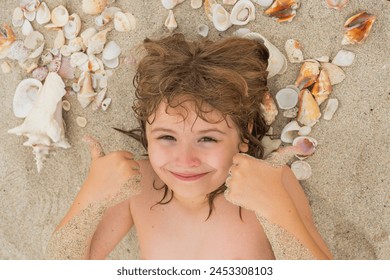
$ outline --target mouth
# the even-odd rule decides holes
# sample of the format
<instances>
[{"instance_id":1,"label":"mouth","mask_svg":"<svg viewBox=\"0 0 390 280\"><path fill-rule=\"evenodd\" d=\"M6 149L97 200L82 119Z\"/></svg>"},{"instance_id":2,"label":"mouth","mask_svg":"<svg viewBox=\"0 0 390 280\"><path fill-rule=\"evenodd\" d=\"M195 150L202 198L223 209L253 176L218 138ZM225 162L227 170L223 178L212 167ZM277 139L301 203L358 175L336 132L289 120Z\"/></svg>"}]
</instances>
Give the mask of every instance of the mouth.
<instances>
[{"instance_id":1,"label":"mouth","mask_svg":"<svg viewBox=\"0 0 390 280\"><path fill-rule=\"evenodd\" d=\"M184 174L176 173L171 171L171 174L178 179L184 181L194 181L199 179L203 177L208 174L208 172L204 173L194 174Z\"/></svg>"}]
</instances>

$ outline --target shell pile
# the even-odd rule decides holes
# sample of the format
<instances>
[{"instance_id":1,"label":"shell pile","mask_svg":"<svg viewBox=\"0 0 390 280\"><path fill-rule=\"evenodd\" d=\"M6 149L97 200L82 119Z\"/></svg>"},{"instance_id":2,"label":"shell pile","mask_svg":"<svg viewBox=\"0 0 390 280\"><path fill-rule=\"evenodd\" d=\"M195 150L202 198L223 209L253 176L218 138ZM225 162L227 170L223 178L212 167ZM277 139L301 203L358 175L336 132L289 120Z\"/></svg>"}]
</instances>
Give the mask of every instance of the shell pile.
<instances>
[{"instance_id":1,"label":"shell pile","mask_svg":"<svg viewBox=\"0 0 390 280\"><path fill-rule=\"evenodd\" d=\"M5 59L1 65L3 72L8 74L12 69L12 61L16 62L25 70L28 77L20 82L15 91L13 102L13 110L16 117L25 118L23 124L8 132L29 137L24 146L32 146L35 156L38 172L42 169L42 164L51 149L56 147L69 148L70 146L66 140L62 117L62 110L71 111L71 103L67 100L62 100L65 92L69 95L77 95L77 99L83 108L91 104L92 110L106 111L111 103L111 98L106 97L109 76L112 75L112 71L119 66L120 46L115 42L107 39L109 33L114 29L119 32L128 32L136 29L136 19L131 13L123 12L120 8L107 6L107 1L101 0L83 0L82 7L84 13L95 16L95 27L82 28L80 16L76 13L70 14L65 6L61 5L51 8L44 2L37 0L21 0L19 5L14 11L12 17L12 24L14 28L20 28L24 38L17 39L12 28L5 23L0 34L0 59ZM43 25L46 33L55 33L55 40L49 44L42 33L38 31L39 25ZM87 121L84 117L78 116L75 122L82 128L87 125Z\"/></svg>"}]
</instances>

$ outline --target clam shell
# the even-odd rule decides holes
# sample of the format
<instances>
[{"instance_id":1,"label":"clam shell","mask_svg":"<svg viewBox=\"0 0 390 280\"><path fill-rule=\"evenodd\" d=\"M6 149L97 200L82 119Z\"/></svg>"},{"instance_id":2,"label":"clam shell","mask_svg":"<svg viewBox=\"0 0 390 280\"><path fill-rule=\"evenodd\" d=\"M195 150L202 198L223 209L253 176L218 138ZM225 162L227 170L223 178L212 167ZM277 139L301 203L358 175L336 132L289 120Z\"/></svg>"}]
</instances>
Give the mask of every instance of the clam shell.
<instances>
[{"instance_id":1,"label":"clam shell","mask_svg":"<svg viewBox=\"0 0 390 280\"><path fill-rule=\"evenodd\" d=\"M308 89L304 89L300 92L299 103L299 107L297 119L302 125L310 126L311 127L315 125L318 121L321 116L320 108L319 108L318 104Z\"/></svg>"},{"instance_id":2,"label":"clam shell","mask_svg":"<svg viewBox=\"0 0 390 280\"><path fill-rule=\"evenodd\" d=\"M106 0L83 0L82 3L82 8L83 12L90 15L94 15L98 14L102 12L106 6L108 1Z\"/></svg>"},{"instance_id":3,"label":"clam shell","mask_svg":"<svg viewBox=\"0 0 390 280\"><path fill-rule=\"evenodd\" d=\"M296 153L295 156L300 159L304 159L311 155L315 152L316 148L318 145L317 141L313 138L308 136L299 136L294 139L292 144L294 148Z\"/></svg>"},{"instance_id":4,"label":"clam shell","mask_svg":"<svg viewBox=\"0 0 390 280\"><path fill-rule=\"evenodd\" d=\"M40 4L40 1L38 0L20 0L20 5L21 9L22 9L26 11L30 11L31 12L36 10Z\"/></svg>"},{"instance_id":5,"label":"clam shell","mask_svg":"<svg viewBox=\"0 0 390 280\"><path fill-rule=\"evenodd\" d=\"M296 106L298 102L298 94L295 89L291 88L285 88L280 90L279 90L276 95L275 98L280 109L290 109Z\"/></svg>"},{"instance_id":6,"label":"clam shell","mask_svg":"<svg viewBox=\"0 0 390 280\"><path fill-rule=\"evenodd\" d=\"M293 120L294 121L289 122L283 129L281 133L281 138L279 139L285 143L293 143L294 137L295 139L298 133L301 128L297 121Z\"/></svg>"},{"instance_id":7,"label":"clam shell","mask_svg":"<svg viewBox=\"0 0 390 280\"><path fill-rule=\"evenodd\" d=\"M41 24L45 24L49 22L50 22L51 18L51 14L50 10L45 2L42 2L38 8L37 10L36 19L37 23L43 25Z\"/></svg>"},{"instance_id":8,"label":"clam shell","mask_svg":"<svg viewBox=\"0 0 390 280\"><path fill-rule=\"evenodd\" d=\"M332 62L334 64L338 66L345 67L351 66L353 64L355 57L355 53L351 52L352 51L340 50L333 59Z\"/></svg>"},{"instance_id":9,"label":"clam shell","mask_svg":"<svg viewBox=\"0 0 390 280\"><path fill-rule=\"evenodd\" d=\"M21 27L23 25L24 19L24 15L22 9L19 7L18 7L14 9L12 17L12 23L14 27Z\"/></svg>"},{"instance_id":10,"label":"clam shell","mask_svg":"<svg viewBox=\"0 0 390 280\"><path fill-rule=\"evenodd\" d=\"M37 97L38 93L42 86L42 84L38 79L28 78L21 81L18 85L15 92L13 99L13 112L16 117L21 118L25 118L30 112Z\"/></svg>"},{"instance_id":11,"label":"clam shell","mask_svg":"<svg viewBox=\"0 0 390 280\"><path fill-rule=\"evenodd\" d=\"M197 9L201 8L203 4L203 0L191 0L191 3L190 4L193 9Z\"/></svg>"},{"instance_id":12,"label":"clam shell","mask_svg":"<svg viewBox=\"0 0 390 280\"><path fill-rule=\"evenodd\" d=\"M327 6L330 8L334 9L339 10L346 6L348 4L349 0L326 0Z\"/></svg>"},{"instance_id":13,"label":"clam shell","mask_svg":"<svg viewBox=\"0 0 390 280\"><path fill-rule=\"evenodd\" d=\"M136 20L133 14L130 13L116 12L114 16L114 24L115 30L119 31L120 32L127 32L135 29L136 27Z\"/></svg>"},{"instance_id":14,"label":"clam shell","mask_svg":"<svg viewBox=\"0 0 390 280\"><path fill-rule=\"evenodd\" d=\"M230 15L221 4L216 4L212 6L212 21L214 25L215 28L219 31L226 31L230 26L231 28L232 24L230 20Z\"/></svg>"},{"instance_id":15,"label":"clam shell","mask_svg":"<svg viewBox=\"0 0 390 280\"><path fill-rule=\"evenodd\" d=\"M300 5L300 1L298 0L275 0L271 6L269 8L264 11L264 15L266 15L274 18L279 22L290 22L296 15L296 10Z\"/></svg>"},{"instance_id":16,"label":"clam shell","mask_svg":"<svg viewBox=\"0 0 390 280\"><path fill-rule=\"evenodd\" d=\"M255 20L255 7L253 3L249 0L239 0L233 7L231 11L230 18L231 23L235 25L245 25L251 21Z\"/></svg>"},{"instance_id":17,"label":"clam shell","mask_svg":"<svg viewBox=\"0 0 390 280\"><path fill-rule=\"evenodd\" d=\"M260 105L260 108L264 119L267 125L268 125L272 124L275 120L277 115L278 115L278 110L274 100L269 92L266 92L264 95Z\"/></svg>"},{"instance_id":18,"label":"clam shell","mask_svg":"<svg viewBox=\"0 0 390 280\"><path fill-rule=\"evenodd\" d=\"M116 57L110 60L105 59L103 58L102 60L104 65L109 68L113 68L111 69L118 67L119 63L119 57Z\"/></svg>"},{"instance_id":19,"label":"clam shell","mask_svg":"<svg viewBox=\"0 0 390 280\"><path fill-rule=\"evenodd\" d=\"M368 13L365 10L351 17L344 23L345 33L342 43L344 45L350 44L363 43L367 37L376 19L376 16Z\"/></svg>"},{"instance_id":20,"label":"clam shell","mask_svg":"<svg viewBox=\"0 0 390 280\"><path fill-rule=\"evenodd\" d=\"M310 165L307 162L299 160L300 161L296 161L291 164L291 169L295 176L297 180L306 180L310 178L312 174L312 170Z\"/></svg>"},{"instance_id":21,"label":"clam shell","mask_svg":"<svg viewBox=\"0 0 390 280\"><path fill-rule=\"evenodd\" d=\"M83 31L80 35L80 36L82 39L85 46L88 47L90 41L92 37L96 34L97 34L97 30L95 28L91 27Z\"/></svg>"},{"instance_id":22,"label":"clam shell","mask_svg":"<svg viewBox=\"0 0 390 280\"><path fill-rule=\"evenodd\" d=\"M62 27L66 25L69 19L69 14L67 10L63 5L59 5L52 10L51 15L51 20L54 25L58 27Z\"/></svg>"},{"instance_id":23,"label":"clam shell","mask_svg":"<svg viewBox=\"0 0 390 280\"><path fill-rule=\"evenodd\" d=\"M339 83L343 81L346 77L346 75L344 71L338 66L334 64L330 63L321 63L321 67L327 71L331 85L334 85Z\"/></svg>"},{"instance_id":24,"label":"clam shell","mask_svg":"<svg viewBox=\"0 0 390 280\"><path fill-rule=\"evenodd\" d=\"M308 87L315 83L320 72L320 63L314 60L309 60L311 61L305 61L302 65L298 76L295 82L295 86L299 88L299 89L303 89Z\"/></svg>"},{"instance_id":25,"label":"clam shell","mask_svg":"<svg viewBox=\"0 0 390 280\"><path fill-rule=\"evenodd\" d=\"M300 63L304 60L302 51L300 48L300 44L297 40L293 39L290 39L286 41L285 46L285 50L288 58L291 63Z\"/></svg>"},{"instance_id":26,"label":"clam shell","mask_svg":"<svg viewBox=\"0 0 390 280\"><path fill-rule=\"evenodd\" d=\"M178 27L174 14L172 10L169 10L168 15L168 16L165 21L164 25L167 27L170 32L172 32Z\"/></svg>"},{"instance_id":27,"label":"clam shell","mask_svg":"<svg viewBox=\"0 0 390 280\"><path fill-rule=\"evenodd\" d=\"M334 98L330 98L327 103L326 108L324 110L324 114L323 119L327 120L331 120L333 117L333 116L337 109L339 104L338 100Z\"/></svg>"},{"instance_id":28,"label":"clam shell","mask_svg":"<svg viewBox=\"0 0 390 280\"><path fill-rule=\"evenodd\" d=\"M200 36L204 37L204 38L208 36L209 31L209 27L205 24L199 24L197 27L197 32Z\"/></svg>"},{"instance_id":29,"label":"clam shell","mask_svg":"<svg viewBox=\"0 0 390 280\"><path fill-rule=\"evenodd\" d=\"M313 87L311 92L318 104L319 105L326 100L331 93L333 89L329 78L328 72L324 69L322 69L319 74L318 78Z\"/></svg>"},{"instance_id":30,"label":"clam shell","mask_svg":"<svg viewBox=\"0 0 390 280\"><path fill-rule=\"evenodd\" d=\"M85 127L87 124L87 119L83 117L79 116L76 118L76 122L79 127Z\"/></svg>"},{"instance_id":31,"label":"clam shell","mask_svg":"<svg viewBox=\"0 0 390 280\"><path fill-rule=\"evenodd\" d=\"M31 22L34 21L34 20L36 16L36 11L30 11L24 10L23 12L24 18Z\"/></svg>"},{"instance_id":32,"label":"clam shell","mask_svg":"<svg viewBox=\"0 0 390 280\"><path fill-rule=\"evenodd\" d=\"M81 29L81 20L79 16L77 14L73 13L73 14L69 16L69 19L65 26L63 28L64 34L66 39L71 40L69 39L73 39L77 37Z\"/></svg>"}]
</instances>

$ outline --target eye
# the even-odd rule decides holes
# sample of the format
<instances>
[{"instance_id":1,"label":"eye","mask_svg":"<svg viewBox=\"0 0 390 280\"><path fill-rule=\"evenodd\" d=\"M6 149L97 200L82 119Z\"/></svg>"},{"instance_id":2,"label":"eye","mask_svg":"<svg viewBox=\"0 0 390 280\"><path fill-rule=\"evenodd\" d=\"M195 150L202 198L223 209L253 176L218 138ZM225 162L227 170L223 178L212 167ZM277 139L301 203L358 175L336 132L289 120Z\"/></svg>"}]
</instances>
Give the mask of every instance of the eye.
<instances>
[{"instance_id":1,"label":"eye","mask_svg":"<svg viewBox=\"0 0 390 280\"><path fill-rule=\"evenodd\" d=\"M198 141L203 142L217 142L219 141L211 137L203 137Z\"/></svg>"},{"instance_id":2,"label":"eye","mask_svg":"<svg viewBox=\"0 0 390 280\"><path fill-rule=\"evenodd\" d=\"M160 140L175 141L176 139L172 136L168 135L164 135L159 137L156 139Z\"/></svg>"}]
</instances>

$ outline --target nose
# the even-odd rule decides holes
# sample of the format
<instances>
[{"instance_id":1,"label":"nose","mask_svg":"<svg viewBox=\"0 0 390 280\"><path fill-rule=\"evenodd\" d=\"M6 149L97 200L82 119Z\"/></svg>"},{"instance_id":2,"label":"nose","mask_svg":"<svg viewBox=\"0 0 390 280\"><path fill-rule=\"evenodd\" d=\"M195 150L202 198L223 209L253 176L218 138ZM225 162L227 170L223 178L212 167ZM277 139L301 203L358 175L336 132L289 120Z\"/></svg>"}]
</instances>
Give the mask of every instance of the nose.
<instances>
[{"instance_id":1,"label":"nose","mask_svg":"<svg viewBox=\"0 0 390 280\"><path fill-rule=\"evenodd\" d=\"M190 144L186 143L184 143L178 147L177 148L175 152L175 161L177 166L185 168L196 167L200 166L201 162L201 161L199 157L200 155L198 150Z\"/></svg>"}]
</instances>

